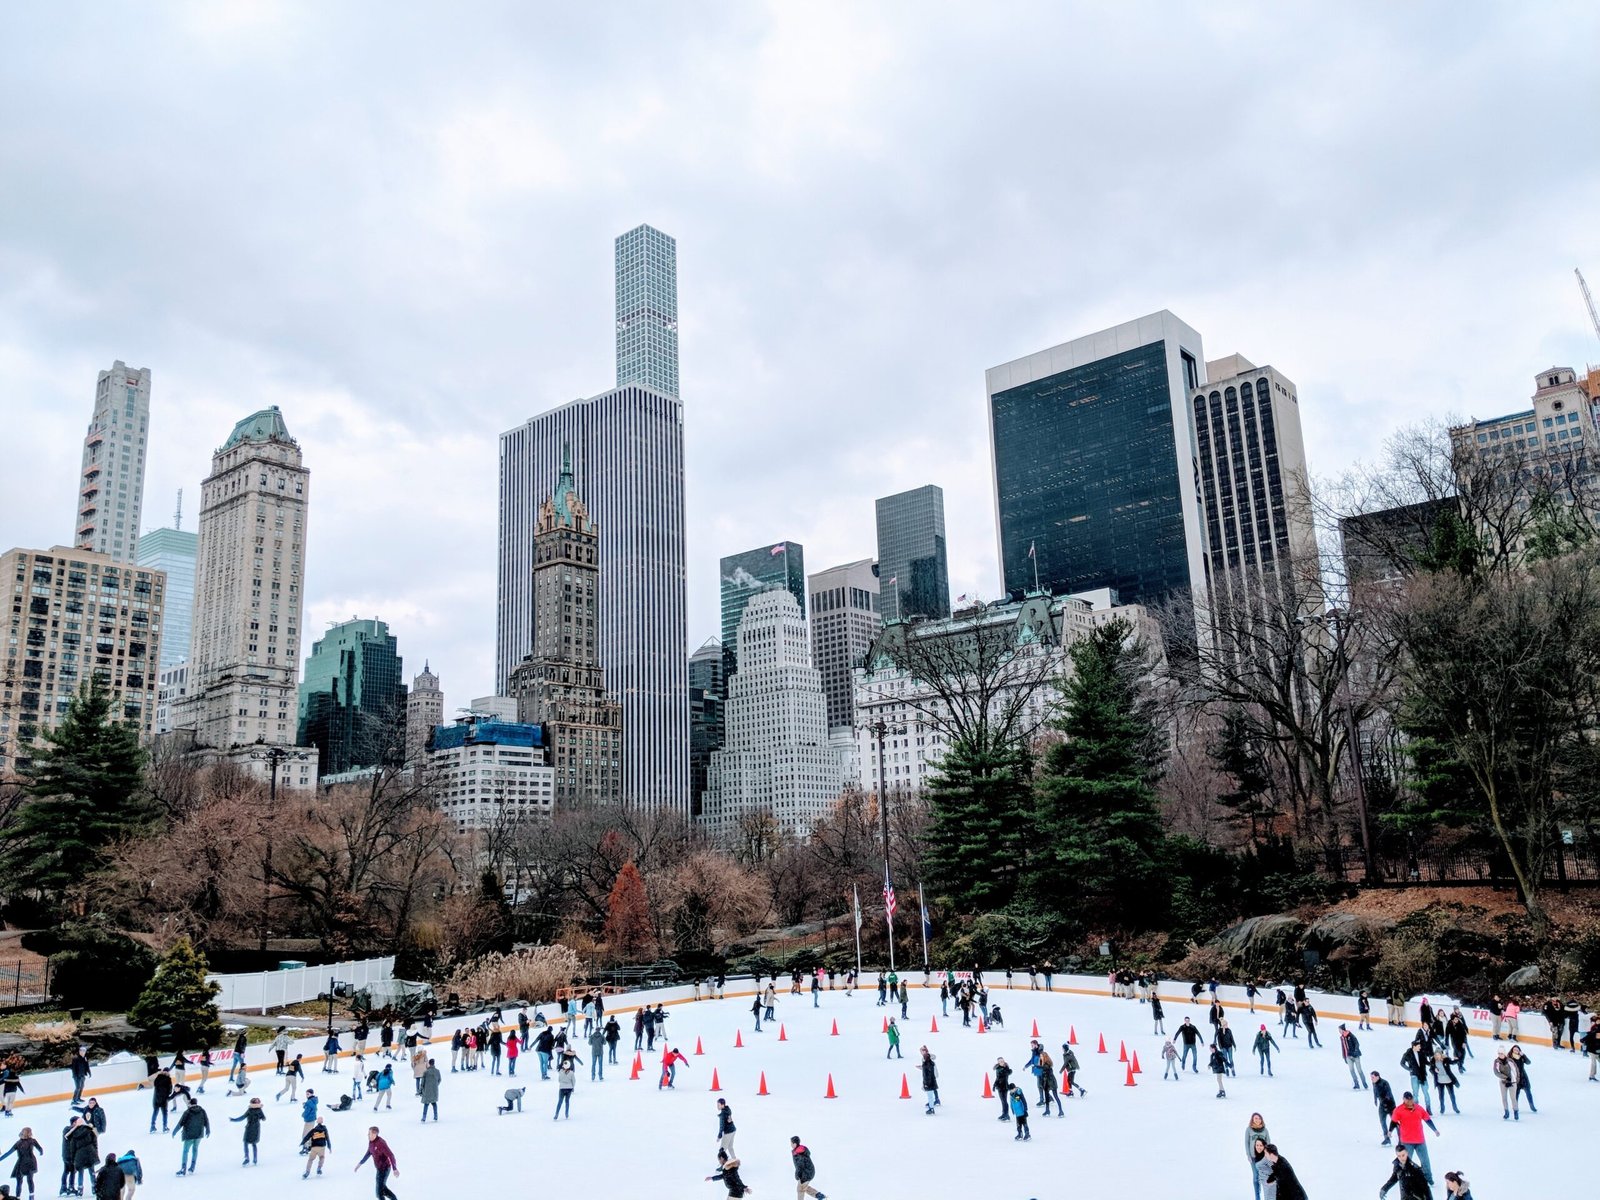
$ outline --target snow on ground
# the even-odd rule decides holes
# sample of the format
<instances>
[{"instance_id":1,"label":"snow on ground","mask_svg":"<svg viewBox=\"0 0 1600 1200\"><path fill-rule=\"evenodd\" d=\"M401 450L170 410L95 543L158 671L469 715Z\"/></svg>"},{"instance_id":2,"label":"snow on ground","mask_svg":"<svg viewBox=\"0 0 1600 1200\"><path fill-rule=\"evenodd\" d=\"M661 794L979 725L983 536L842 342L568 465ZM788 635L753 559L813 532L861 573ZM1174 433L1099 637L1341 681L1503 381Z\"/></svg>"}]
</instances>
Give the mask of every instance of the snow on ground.
<instances>
[{"instance_id":1,"label":"snow on ground","mask_svg":"<svg viewBox=\"0 0 1600 1200\"><path fill-rule=\"evenodd\" d=\"M614 998L625 1032L618 1064L595 1084L581 1068L570 1120L552 1122L557 1083L539 1081L536 1055L521 1059L517 1079L529 1087L522 1115L494 1112L510 1080L487 1072L449 1074L449 1022L440 1022L441 1122L422 1125L409 1073L399 1068L393 1111L373 1115L370 1102L326 1117L335 1142L327 1178L301 1183L298 1104L273 1099L279 1081L269 1071L252 1073L250 1094L262 1096L269 1111L258 1167L240 1167L244 1098L226 1098L218 1075L202 1099L214 1126L195 1178L175 1179L179 1144L149 1129L148 1091L102 1096L110 1123L100 1151L137 1149L146 1168L145 1197L196 1196L256 1200L296 1195L371 1196L371 1165L352 1175L370 1124L377 1123L397 1154L401 1174L390 1182L402 1200L492 1194L609 1197L721 1197L722 1185L701 1181L715 1169L716 1096L708 1092L714 1067L734 1112L744 1176L758 1197L791 1194L788 1137L797 1133L814 1152L817 1187L834 1199L980 1196L992 1200L1116 1194L1209 1200L1253 1195L1243 1140L1249 1115L1257 1110L1315 1200L1373 1196L1387 1177L1393 1151L1382 1147L1370 1091L1353 1091L1338 1049L1338 1002L1327 1000L1319 1051L1291 1039L1276 1062L1276 1078L1260 1078L1247 1048L1262 1020L1279 1037L1274 1016L1229 1010L1241 1050L1226 1100L1217 1099L1207 1073L1165 1083L1147 1008L1133 1000L998 989L990 994L1006 1017L1003 1031L963 1028L955 1009L930 1033L930 1020L941 1012L937 992L912 988L902 1061L887 1060L875 990L822 992L822 1006L782 993L776 1010L788 1040L774 1027L754 1034L748 990L723 1000L669 1004L671 1041L691 1057L673 1092L659 1091L651 1058L640 1081L629 1081L632 995ZM1464 1170L1481 1200L1587 1194L1589 1147L1578 1138L1600 1098L1583 1058L1525 1036L1538 1114L1503 1123L1490 1069L1495 1043L1475 1036L1459 1096L1463 1114L1436 1116L1443 1137L1430 1140L1437 1196L1444 1195L1443 1171ZM1057 1063L1069 1028L1075 1026L1087 1098L1068 1100L1065 1119L1041 1116L1028 1078L1033 1142L1017 1144L995 1101L981 1099L985 1075L999 1054L1020 1070L1034 1020ZM41 1195L54 1196L65 1102L19 1108L6 1133L28 1124L47 1150L39 1178ZM1380 1070L1400 1095L1407 1083L1398 1060L1413 1032L1380 1024L1361 1038L1366 1068ZM943 1104L935 1116L924 1115L917 1070L918 1048L926 1043L937 1056ZM1204 1029L1206 1010L1170 984L1167 1030L1189 1015ZM327 1099L348 1088L348 1058L337 1077L309 1065L308 1083ZM1143 1073L1131 1089L1116 1055L1119 1040L1140 1057ZM838 1099L823 1099L830 1072ZM914 1098L899 1099L902 1072ZM1111 1053L1094 1053L1102 1032ZM756 1095L763 1070L770 1095Z\"/></svg>"}]
</instances>

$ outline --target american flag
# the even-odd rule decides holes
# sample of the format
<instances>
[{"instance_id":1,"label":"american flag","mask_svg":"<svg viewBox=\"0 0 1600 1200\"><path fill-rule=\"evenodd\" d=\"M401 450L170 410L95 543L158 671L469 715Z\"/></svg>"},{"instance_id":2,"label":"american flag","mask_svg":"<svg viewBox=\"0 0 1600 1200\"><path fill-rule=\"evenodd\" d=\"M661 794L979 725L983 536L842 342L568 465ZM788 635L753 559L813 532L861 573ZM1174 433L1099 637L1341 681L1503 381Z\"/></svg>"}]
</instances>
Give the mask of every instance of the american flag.
<instances>
[{"instance_id":1,"label":"american flag","mask_svg":"<svg viewBox=\"0 0 1600 1200\"><path fill-rule=\"evenodd\" d=\"M886 917L886 921L892 925L893 916L897 908L897 903L895 893L886 863L883 893Z\"/></svg>"},{"instance_id":2,"label":"american flag","mask_svg":"<svg viewBox=\"0 0 1600 1200\"><path fill-rule=\"evenodd\" d=\"M770 548L769 555L774 556L786 553L786 543L780 543Z\"/></svg>"}]
</instances>

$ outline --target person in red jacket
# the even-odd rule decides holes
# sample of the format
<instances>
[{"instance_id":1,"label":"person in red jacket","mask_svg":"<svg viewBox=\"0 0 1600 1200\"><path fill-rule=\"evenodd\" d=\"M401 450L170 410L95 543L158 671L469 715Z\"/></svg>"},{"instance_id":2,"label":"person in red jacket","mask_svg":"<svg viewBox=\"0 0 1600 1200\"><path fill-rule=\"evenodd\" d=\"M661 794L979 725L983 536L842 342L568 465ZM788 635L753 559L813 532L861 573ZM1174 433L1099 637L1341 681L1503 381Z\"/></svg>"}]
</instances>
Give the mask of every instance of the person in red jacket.
<instances>
[{"instance_id":1,"label":"person in red jacket","mask_svg":"<svg viewBox=\"0 0 1600 1200\"><path fill-rule=\"evenodd\" d=\"M1413 1094L1407 1090L1403 1095L1401 1104L1391 1113L1390 1126L1396 1133L1396 1140L1399 1146L1408 1150L1421 1168L1423 1174L1430 1186L1433 1182L1428 1151L1423 1130L1424 1124L1438 1137L1439 1131L1427 1109L1417 1103Z\"/></svg>"},{"instance_id":2,"label":"person in red jacket","mask_svg":"<svg viewBox=\"0 0 1600 1200\"><path fill-rule=\"evenodd\" d=\"M661 1063L662 1070L658 1086L658 1090L664 1087L670 1089L674 1087L676 1066L680 1063L689 1066L687 1058L675 1047L670 1047L664 1052Z\"/></svg>"},{"instance_id":3,"label":"person in red jacket","mask_svg":"<svg viewBox=\"0 0 1600 1200\"><path fill-rule=\"evenodd\" d=\"M387 1186L388 1177L392 1173L398 1177L399 1170L396 1158L386 1141L379 1135L379 1127L371 1126L368 1132L368 1146L366 1152L354 1167L356 1171L371 1158L376 1171L376 1200L397 1200L396 1196Z\"/></svg>"}]
</instances>

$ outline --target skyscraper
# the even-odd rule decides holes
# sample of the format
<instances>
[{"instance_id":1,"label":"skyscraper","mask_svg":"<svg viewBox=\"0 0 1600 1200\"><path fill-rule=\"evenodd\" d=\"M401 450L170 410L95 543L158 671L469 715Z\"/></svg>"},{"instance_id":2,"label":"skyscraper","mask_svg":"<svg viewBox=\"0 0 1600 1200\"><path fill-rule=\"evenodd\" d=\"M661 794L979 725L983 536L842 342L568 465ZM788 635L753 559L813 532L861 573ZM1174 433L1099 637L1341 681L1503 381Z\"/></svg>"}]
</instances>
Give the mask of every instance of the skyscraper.
<instances>
[{"instance_id":1,"label":"skyscraper","mask_svg":"<svg viewBox=\"0 0 1600 1200\"><path fill-rule=\"evenodd\" d=\"M754 596L743 610L737 631L740 671L728 680L725 745L712 755L702 817L709 832L725 841L737 833L741 817L769 813L785 831L804 837L837 799L844 779L839 752L828 743L825 703L819 673L812 667L803 610L786 589L772 589Z\"/></svg>"},{"instance_id":2,"label":"skyscraper","mask_svg":"<svg viewBox=\"0 0 1600 1200\"><path fill-rule=\"evenodd\" d=\"M516 699L518 722L542 727L554 775L555 801L562 805L615 802L622 798L623 715L621 706L607 692L596 641L600 574L597 566L600 531L576 490L570 451L564 451L557 486L540 506L535 538L534 597L535 627L532 653L511 673L510 695Z\"/></svg>"},{"instance_id":3,"label":"skyscraper","mask_svg":"<svg viewBox=\"0 0 1600 1200\"><path fill-rule=\"evenodd\" d=\"M915 617L947 618L951 611L949 590L943 495L941 487L928 485L879 499L875 503L878 556L880 571L880 609L884 622Z\"/></svg>"},{"instance_id":4,"label":"skyscraper","mask_svg":"<svg viewBox=\"0 0 1600 1200\"><path fill-rule=\"evenodd\" d=\"M1220 589L1233 590L1253 575L1303 567L1302 582L1313 584L1308 597L1320 598L1319 565L1308 487L1307 465L1295 384L1272 367L1257 367L1238 354L1207 363L1207 383L1192 390L1191 400L1196 441L1195 464L1206 537L1205 566L1208 593L1215 597Z\"/></svg>"},{"instance_id":5,"label":"skyscraper","mask_svg":"<svg viewBox=\"0 0 1600 1200\"><path fill-rule=\"evenodd\" d=\"M623 795L627 803L689 811L689 742L685 648L687 641L682 412L677 399L636 384L570 403L501 435L497 669L502 688L508 688L512 671L533 651L540 617L535 601L534 546L540 501L555 490L564 445L569 446L574 470L583 481L590 515L604 532L597 549L599 580L597 638L600 667L623 706Z\"/></svg>"},{"instance_id":6,"label":"skyscraper","mask_svg":"<svg viewBox=\"0 0 1600 1200\"><path fill-rule=\"evenodd\" d=\"M640 384L672 397L679 396L676 240L648 225L641 225L621 235L615 240L616 385L620 388L628 384Z\"/></svg>"},{"instance_id":7,"label":"skyscraper","mask_svg":"<svg viewBox=\"0 0 1600 1200\"><path fill-rule=\"evenodd\" d=\"M794 596L803 620L806 610L804 548L796 541L784 541L756 549L723 557L720 561L720 596L722 639L725 677L730 677L738 670L737 647L737 629L745 608L754 597L767 590L784 589Z\"/></svg>"},{"instance_id":8,"label":"skyscraper","mask_svg":"<svg viewBox=\"0 0 1600 1200\"><path fill-rule=\"evenodd\" d=\"M690 780L691 816L700 816L706 787L711 754L722 747L724 736L725 679L722 647L716 638L707 640L688 660L690 732Z\"/></svg>"},{"instance_id":9,"label":"skyscraper","mask_svg":"<svg viewBox=\"0 0 1600 1200\"><path fill-rule=\"evenodd\" d=\"M134 562L136 540L140 528L149 417L151 374L149 368L131 369L118 359L110 370L99 372L93 414L84 440L74 545L125 563Z\"/></svg>"},{"instance_id":10,"label":"skyscraper","mask_svg":"<svg viewBox=\"0 0 1600 1200\"><path fill-rule=\"evenodd\" d=\"M195 608L189 660L188 694L173 716L176 729L191 731L194 746L245 760L228 752L255 744L292 746L295 738L298 661L304 598L304 567L310 472L303 466L300 446L290 435L276 405L241 419L213 457L211 473L202 483L195 582ZM314 755L307 756L311 767L295 766L288 775L293 786L315 776Z\"/></svg>"},{"instance_id":11,"label":"skyscraper","mask_svg":"<svg viewBox=\"0 0 1600 1200\"><path fill-rule=\"evenodd\" d=\"M299 689L297 743L318 748L323 775L339 774L359 768L401 764L404 753L406 693L397 643L383 620L355 618L332 626L313 645Z\"/></svg>"},{"instance_id":12,"label":"skyscraper","mask_svg":"<svg viewBox=\"0 0 1600 1200\"><path fill-rule=\"evenodd\" d=\"M426 749L429 735L434 728L443 725L444 700L439 677L431 672L430 664L425 661L424 671L415 677L406 698L406 757L408 762L418 762Z\"/></svg>"},{"instance_id":13,"label":"skyscraper","mask_svg":"<svg viewBox=\"0 0 1600 1200\"><path fill-rule=\"evenodd\" d=\"M986 374L1002 577L1008 593L1019 596L1038 587L1059 595L1112 587L1124 604L1152 604L1188 588L1199 603L1205 594L1204 541L1194 466L1195 441L1189 395L1202 384L1204 359L1200 335L1166 310L991 368Z\"/></svg>"},{"instance_id":14,"label":"skyscraper","mask_svg":"<svg viewBox=\"0 0 1600 1200\"><path fill-rule=\"evenodd\" d=\"M854 725L854 669L862 665L879 627L880 584L878 572L872 559L863 559L813 574L809 579L811 621L812 659L820 674L827 703L828 730L849 729Z\"/></svg>"},{"instance_id":15,"label":"skyscraper","mask_svg":"<svg viewBox=\"0 0 1600 1200\"><path fill-rule=\"evenodd\" d=\"M175 528L161 528L138 537L135 560L138 565L162 570L167 576L166 603L164 611L160 670L165 670L185 660L190 647L198 537L196 533Z\"/></svg>"},{"instance_id":16,"label":"skyscraper","mask_svg":"<svg viewBox=\"0 0 1600 1200\"><path fill-rule=\"evenodd\" d=\"M599 579L598 634L600 665L623 706L623 794L627 803L689 811L689 738L685 649L687 644L683 416L678 397L675 272L675 243L660 232L643 226L617 239L618 380L645 379L656 382L625 382L610 391L557 407L501 435L497 628L497 676L502 689L534 645L537 620L533 594L534 540L540 502L554 491L564 447L569 447L594 521L606 532L598 550Z\"/></svg>"}]
</instances>

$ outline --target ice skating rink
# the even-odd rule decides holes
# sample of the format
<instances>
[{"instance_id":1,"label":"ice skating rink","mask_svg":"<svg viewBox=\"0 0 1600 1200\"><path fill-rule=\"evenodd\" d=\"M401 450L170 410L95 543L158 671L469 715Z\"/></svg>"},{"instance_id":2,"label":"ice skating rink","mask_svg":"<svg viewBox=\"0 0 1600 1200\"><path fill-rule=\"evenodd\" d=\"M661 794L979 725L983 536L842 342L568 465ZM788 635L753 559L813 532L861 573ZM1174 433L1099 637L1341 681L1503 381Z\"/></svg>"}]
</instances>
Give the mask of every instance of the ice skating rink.
<instances>
[{"instance_id":1,"label":"ice skating rink","mask_svg":"<svg viewBox=\"0 0 1600 1200\"><path fill-rule=\"evenodd\" d=\"M138 1150L146 1172L140 1195L270 1200L296 1195L372 1196L371 1166L353 1175L370 1124L378 1123L401 1165L391 1185L402 1200L476 1196L721 1197L721 1184L702 1182L715 1168L718 1095L733 1105L743 1175L758 1197L792 1195L788 1138L799 1134L817 1161L816 1186L831 1197L979 1197L998 1200L1095 1195L1168 1195L1203 1200L1253 1196L1243 1133L1252 1111L1264 1114L1269 1131L1315 1200L1374 1196L1388 1174L1393 1151L1383 1147L1370 1091L1355 1091L1339 1054L1337 1026L1353 1000L1319 996L1321 1050L1290 1038L1275 1059L1275 1078L1261 1078L1248 1047L1262 1022L1284 1043L1270 1008L1253 1017L1240 1002L1227 1013L1241 1048L1226 1099L1217 1099L1207 1070L1165 1083L1148 1007L1133 1000L1067 993L1059 976L1056 992L994 989L1005 1027L981 1033L941 1014L937 991L912 987L901 1060L885 1060L884 1015L872 990L822 992L820 1009L806 996L779 996L776 1024L754 1033L748 981L730 983L727 999L676 1002L684 989L615 997L625 1036L603 1082L590 1082L585 1043L570 1120L552 1121L557 1082L541 1082L533 1053L519 1059L516 1081L487 1071L449 1074L449 1020L434 1027L442 1079L439 1122L423 1125L409 1070L397 1064L393 1110L372 1114L370 1097L348 1112L326 1114L334 1145L326 1178L301 1181L299 1104L273 1098L280 1082L269 1067L252 1072L249 1095L229 1098L219 1072L201 1099L213 1124L195 1176L175 1179L180 1143L149 1129L149 1091L102 1094L109 1124L100 1152ZM1523 1037L1538 1114L1504 1123L1491 1069L1496 1043L1475 1035L1458 1095L1462 1114L1434 1115L1443 1136L1429 1137L1436 1196L1444 1196L1444 1171L1465 1171L1479 1200L1575 1196L1592 1191L1587 1138L1600 1097L1581 1054L1551 1051L1540 1018L1528 1017ZM1065 1118L1042 1116L1025 1064L1033 1022L1059 1068L1061 1044L1074 1029L1087 1097L1067 1100ZM673 1091L657 1090L661 1039L637 1081L630 1080L633 1007L643 998L667 1000L669 1041L690 1057ZM38 1179L40 1195L56 1195L61 1131L70 1111L64 1099L21 1105L7 1123L5 1147L26 1124L46 1149ZM985 1076L1003 1054L1027 1089L1034 1140L1018 1144L996 1101L982 1099ZM1361 1038L1365 1069L1380 1070L1399 1096L1408 1085L1398 1061L1415 1029L1390 1029L1380 1021ZM241 1168L242 1114L251 1095L263 1097L268 1111L257 1167ZM326 1102L349 1090L349 1059L338 1076L322 1075L318 1037L296 1046L308 1056L307 1082ZM922 1044L936 1055L943 1103L935 1116L924 1115L917 1063ZM1164 1001L1169 1034L1188 1015L1207 1034L1206 1006L1189 1004L1186 985L1171 984ZM514 1084L528 1086L522 1114L496 1115L503 1091ZM1127 1087L1118 1043L1141 1060L1137 1086ZM264 1047L252 1047L253 1062L271 1058ZM913 1098L899 1098L904 1073ZM830 1073L837 1099L825 1099Z\"/></svg>"}]
</instances>

